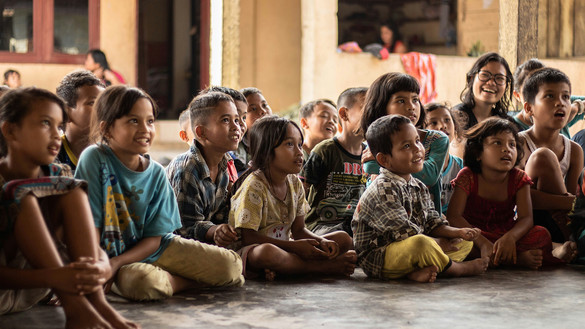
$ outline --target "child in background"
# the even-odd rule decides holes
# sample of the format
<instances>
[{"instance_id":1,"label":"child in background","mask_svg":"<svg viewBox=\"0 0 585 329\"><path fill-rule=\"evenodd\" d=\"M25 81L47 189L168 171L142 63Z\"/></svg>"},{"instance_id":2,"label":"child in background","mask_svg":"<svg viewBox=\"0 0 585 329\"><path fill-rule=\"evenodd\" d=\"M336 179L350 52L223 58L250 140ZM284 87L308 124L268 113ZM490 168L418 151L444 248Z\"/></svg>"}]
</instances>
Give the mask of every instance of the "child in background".
<instances>
[{"instance_id":1,"label":"child in background","mask_svg":"<svg viewBox=\"0 0 585 329\"><path fill-rule=\"evenodd\" d=\"M8 86L4 85L0 85L0 96L1 96L8 92L11 89Z\"/></svg>"},{"instance_id":2,"label":"child in background","mask_svg":"<svg viewBox=\"0 0 585 329\"><path fill-rule=\"evenodd\" d=\"M88 181L90 202L96 229L102 246L108 254L115 284L113 291L131 300L157 300L171 296L175 293L197 285L214 286L242 285L244 280L241 274L241 261L237 254L222 248L175 236L172 232L181 227L179 213L174 194L161 165L149 158L147 154L155 135L154 122L157 111L154 101L142 90L122 85L109 87L100 96L95 105L95 117L92 128L98 144L90 146L82 154L75 175Z\"/></svg>"},{"instance_id":3,"label":"child in background","mask_svg":"<svg viewBox=\"0 0 585 329\"><path fill-rule=\"evenodd\" d=\"M12 69L8 69L8 70L4 72L4 80L3 84L7 86L12 89L14 89L18 88L22 86L20 73L17 71Z\"/></svg>"},{"instance_id":4,"label":"child in background","mask_svg":"<svg viewBox=\"0 0 585 329\"><path fill-rule=\"evenodd\" d=\"M190 113L189 109L185 109L180 113L179 120L179 124L180 128L179 135L180 139L186 143L190 146L192 145L194 139L194 135L191 127L190 118Z\"/></svg>"},{"instance_id":5,"label":"child in background","mask_svg":"<svg viewBox=\"0 0 585 329\"><path fill-rule=\"evenodd\" d=\"M227 246L233 243L237 238L235 230L227 224L229 211L230 179L228 164L232 158L226 153L236 149L241 137L239 118L233 99L229 95L218 92L209 92L195 97L189 105L191 128L195 134L195 144L186 152L175 157L166 168L167 177L176 195L182 226L178 232L185 238L192 239L221 246Z\"/></svg>"},{"instance_id":6,"label":"child in background","mask_svg":"<svg viewBox=\"0 0 585 329\"><path fill-rule=\"evenodd\" d=\"M64 310L67 328L101 327L136 328L140 326L123 318L107 303L102 286L110 276L111 272L105 253L100 250L91 219L91 211L85 190L87 186L85 182L68 177L71 173L68 167L52 163L59 149L62 125L67 116L64 101L48 91L35 88L25 88L12 91L2 97L0 104L0 125L2 133L0 139L0 183L3 187L0 204L2 209L0 243L0 299L0 314L22 311L31 307L47 295L51 288L57 295ZM62 247L64 242L67 246L66 250ZM70 259L72 263L64 265Z\"/></svg>"},{"instance_id":7,"label":"child in background","mask_svg":"<svg viewBox=\"0 0 585 329\"><path fill-rule=\"evenodd\" d=\"M338 116L335 104L331 100L325 99L318 99L308 103L301 107L300 112L300 124L304 132L303 156L303 160L306 161L313 148L322 141L328 139L333 138L337 132Z\"/></svg>"},{"instance_id":8,"label":"child in background","mask_svg":"<svg viewBox=\"0 0 585 329\"><path fill-rule=\"evenodd\" d=\"M481 229L481 236L474 242L483 258L490 258L492 265L516 265L538 270L543 264L554 264L560 261L551 255L552 243L548 231L540 226L533 226L530 191L531 179L524 171L516 168L523 156L523 148L515 125L510 119L488 118L472 128L465 135L467 139L464 158L465 167L459 173L453 183L455 190L451 199L447 215L448 221L457 227L473 227Z\"/></svg>"},{"instance_id":9,"label":"child in background","mask_svg":"<svg viewBox=\"0 0 585 329\"><path fill-rule=\"evenodd\" d=\"M461 95L461 103L452 108L464 131L474 126L478 123L492 116L496 116L504 118L508 117L507 113L510 107L512 99L512 93L513 77L507 62L503 57L496 53L493 52L485 54L478 58L470 70L466 75L466 86Z\"/></svg>"},{"instance_id":10,"label":"child in background","mask_svg":"<svg viewBox=\"0 0 585 329\"><path fill-rule=\"evenodd\" d=\"M322 235L339 230L343 230L351 235L351 220L357 204L365 186L362 177L361 155L365 147L359 125L365 96L368 88L349 88L342 92L338 99L340 126L341 134L320 143L313 149L299 176L305 185L309 204L311 208L306 217L305 223L312 232L318 235Z\"/></svg>"},{"instance_id":11,"label":"child in background","mask_svg":"<svg viewBox=\"0 0 585 329\"><path fill-rule=\"evenodd\" d=\"M485 271L488 264L487 258L463 262L473 246L471 242L479 236L479 230L469 228L461 229L451 227L434 208L427 187L411 174L423 170L424 148L420 141L419 132L409 119L400 115L388 115L375 120L370 126L366 134L368 144L377 161L381 165L380 174L361 197L352 221L355 248L358 255L358 263L369 277L388 279L395 279L405 277L416 282L434 282L438 273L454 276L477 275ZM452 251L443 250L432 238L461 239Z\"/></svg>"},{"instance_id":12,"label":"child in background","mask_svg":"<svg viewBox=\"0 0 585 329\"><path fill-rule=\"evenodd\" d=\"M524 110L532 118L533 126L519 134L525 139L526 143L524 147L525 155L523 160L524 168L536 185L530 190L534 209L534 223L548 229L555 244L554 255L569 261L576 256L576 244L569 241L570 232L568 215L574 208L579 176L583 170L583 151L579 145L560 134L560 130L566 125L571 109L570 99L571 85L567 76L559 70L550 68L542 68L532 73L525 83L523 88L524 104Z\"/></svg>"},{"instance_id":13,"label":"child in background","mask_svg":"<svg viewBox=\"0 0 585 329\"><path fill-rule=\"evenodd\" d=\"M248 105L245 122L248 131L252 127L256 120L266 115L272 115L272 110L268 104L262 93L258 88L251 87L240 90L247 100ZM247 130L243 135L243 137L235 153L237 157L241 160L248 166L251 159L249 140Z\"/></svg>"},{"instance_id":14,"label":"child in background","mask_svg":"<svg viewBox=\"0 0 585 329\"><path fill-rule=\"evenodd\" d=\"M520 132L529 129L533 124L532 119L528 113L523 109L524 99L522 95L523 87L526 80L532 72L545 67L545 65L536 58L533 58L518 66L514 74L514 89L513 93L514 97L520 104L519 112L513 118L518 125ZM568 138L571 138L569 128L579 121L583 119L585 106L583 104L581 100L576 100L571 105L571 110L568 121L568 124L561 129L561 133Z\"/></svg>"},{"instance_id":15,"label":"child in background","mask_svg":"<svg viewBox=\"0 0 585 329\"><path fill-rule=\"evenodd\" d=\"M361 131L365 134L370 124L377 119L383 116L394 114L406 116L417 127L422 127L425 122L425 113L422 109L422 105L419 99L420 88L416 79L410 75L392 72L382 75L373 82L367 92L361 122ZM443 166L449 147L449 138L441 132L422 129L417 129L425 150L423 170L413 173L414 177L422 181L430 190L435 208L440 214L441 211L441 188L440 179ZM366 150L362 158L364 162L364 172L371 175L378 175L380 167L370 152ZM371 176L371 181L375 178Z\"/></svg>"},{"instance_id":16,"label":"child in background","mask_svg":"<svg viewBox=\"0 0 585 329\"><path fill-rule=\"evenodd\" d=\"M69 120L67 122L65 131L61 138L61 148L57 156L57 160L61 163L69 165L73 171L75 171L79 157L83 150L91 144L89 139L92 113L95 101L105 87L97 77L89 71L85 70L77 70L66 75L62 80L56 90L57 94L65 101L67 107Z\"/></svg>"},{"instance_id":17,"label":"child in background","mask_svg":"<svg viewBox=\"0 0 585 329\"><path fill-rule=\"evenodd\" d=\"M446 103L430 103L425 106L426 118L426 124L425 128L432 130L436 130L445 133L448 137L450 142L459 142L461 132L458 122L454 118L450 109ZM464 166L461 158L447 152L442 171L440 183L441 185L441 196L442 214L446 214L449 202L454 189L450 182L455 179L458 173Z\"/></svg>"},{"instance_id":18,"label":"child in background","mask_svg":"<svg viewBox=\"0 0 585 329\"><path fill-rule=\"evenodd\" d=\"M199 93L200 95L206 93L214 91L215 92L221 92L230 96L234 101L239 117L239 123L241 130L241 137L243 138L247 130L246 121L246 117L248 105L246 98L241 92L228 87L218 86L210 86ZM236 181L239 175L243 173L248 168L248 164L243 159L238 158L235 151L229 151L228 153L232 158L233 160L228 162L228 170L230 173L230 180L232 183ZM241 143L238 143L239 148Z\"/></svg>"},{"instance_id":19,"label":"child in background","mask_svg":"<svg viewBox=\"0 0 585 329\"><path fill-rule=\"evenodd\" d=\"M355 252L351 251L352 241L350 236L342 231L327 234L321 237L305 228L304 219L308 208L302 184L297 176L302 167L302 148L303 140L300 128L289 119L269 116L257 121L249 131L252 160L252 166L237 182L242 182L232 198L232 204L229 221L241 234L241 242L233 246L242 257L247 276L263 272L268 280L274 279L274 274L301 274L305 273L343 275L349 276L354 272L356 257Z\"/></svg>"}]
</instances>

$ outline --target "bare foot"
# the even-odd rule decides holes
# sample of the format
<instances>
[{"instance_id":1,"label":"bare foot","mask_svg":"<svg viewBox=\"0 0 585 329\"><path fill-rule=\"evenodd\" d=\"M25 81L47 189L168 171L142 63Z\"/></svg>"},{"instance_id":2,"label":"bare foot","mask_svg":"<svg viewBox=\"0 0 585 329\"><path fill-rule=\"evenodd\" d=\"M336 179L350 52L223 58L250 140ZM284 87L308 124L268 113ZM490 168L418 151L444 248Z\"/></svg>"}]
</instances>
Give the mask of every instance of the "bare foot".
<instances>
[{"instance_id":1,"label":"bare foot","mask_svg":"<svg viewBox=\"0 0 585 329\"><path fill-rule=\"evenodd\" d=\"M349 277L354 273L357 260L357 255L354 250L350 250L345 253L335 258L324 262L328 264L324 268L324 272L328 274L341 275Z\"/></svg>"},{"instance_id":2,"label":"bare foot","mask_svg":"<svg viewBox=\"0 0 585 329\"><path fill-rule=\"evenodd\" d=\"M518 253L517 260L517 265L526 267L535 270L539 269L542 265L543 257L543 252L539 248L534 250L530 250Z\"/></svg>"},{"instance_id":3,"label":"bare foot","mask_svg":"<svg viewBox=\"0 0 585 329\"><path fill-rule=\"evenodd\" d=\"M69 295L61 293L59 297L62 302L66 318L66 329L88 328L111 329L112 327L96 310L85 297L80 296Z\"/></svg>"},{"instance_id":4,"label":"bare foot","mask_svg":"<svg viewBox=\"0 0 585 329\"><path fill-rule=\"evenodd\" d=\"M120 329L135 329L142 327L138 324L133 322L125 318L116 311L106 300L104 296L102 290L95 293L87 296L88 299L99 313L113 328Z\"/></svg>"},{"instance_id":5,"label":"bare foot","mask_svg":"<svg viewBox=\"0 0 585 329\"><path fill-rule=\"evenodd\" d=\"M478 275L484 273L487 269L490 261L488 257L483 257L472 260L459 263L457 262L452 262L451 266L444 272L447 275L458 277L461 276L471 276Z\"/></svg>"},{"instance_id":6,"label":"bare foot","mask_svg":"<svg viewBox=\"0 0 585 329\"><path fill-rule=\"evenodd\" d=\"M265 280L268 281L274 281L276 276L276 272L273 271L269 269L265 269Z\"/></svg>"},{"instance_id":7,"label":"bare foot","mask_svg":"<svg viewBox=\"0 0 585 329\"><path fill-rule=\"evenodd\" d=\"M436 281L437 274L438 272L438 267L434 265L432 265L412 272L407 275L407 278L414 281L422 283L431 283Z\"/></svg>"},{"instance_id":8,"label":"bare foot","mask_svg":"<svg viewBox=\"0 0 585 329\"><path fill-rule=\"evenodd\" d=\"M575 242L571 241L566 241L565 243L559 246L554 248L552 251L553 256L559 259L561 259L568 263L569 263L574 260L578 253L577 246Z\"/></svg>"}]
</instances>

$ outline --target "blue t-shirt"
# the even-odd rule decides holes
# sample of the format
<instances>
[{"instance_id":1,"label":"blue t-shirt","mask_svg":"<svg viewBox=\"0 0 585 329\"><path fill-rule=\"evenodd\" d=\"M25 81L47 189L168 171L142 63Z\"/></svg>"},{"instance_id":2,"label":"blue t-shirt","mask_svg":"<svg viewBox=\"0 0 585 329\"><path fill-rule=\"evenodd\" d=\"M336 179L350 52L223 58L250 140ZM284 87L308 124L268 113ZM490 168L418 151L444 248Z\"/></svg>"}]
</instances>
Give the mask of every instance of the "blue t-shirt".
<instances>
[{"instance_id":1,"label":"blue t-shirt","mask_svg":"<svg viewBox=\"0 0 585 329\"><path fill-rule=\"evenodd\" d=\"M174 236L172 232L181 227L181 223L176 200L163 168L160 164L151 160L145 170L141 172L132 171L124 165L107 145L91 145L81 154L75 174L75 178L84 179L89 183L88 194L96 228L101 230L100 245L110 257L118 256L131 248L144 238L158 236L162 236L161 243L158 249L152 255L141 261L149 263L156 261L160 256Z\"/></svg>"}]
</instances>

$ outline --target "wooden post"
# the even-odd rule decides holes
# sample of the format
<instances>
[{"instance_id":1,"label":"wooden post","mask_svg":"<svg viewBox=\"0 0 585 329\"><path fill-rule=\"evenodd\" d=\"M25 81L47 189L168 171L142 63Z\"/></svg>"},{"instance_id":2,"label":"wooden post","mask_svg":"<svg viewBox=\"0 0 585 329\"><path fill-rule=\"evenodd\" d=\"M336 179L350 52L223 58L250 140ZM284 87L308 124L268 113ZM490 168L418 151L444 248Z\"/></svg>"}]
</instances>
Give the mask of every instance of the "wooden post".
<instances>
[{"instance_id":1,"label":"wooden post","mask_svg":"<svg viewBox=\"0 0 585 329\"><path fill-rule=\"evenodd\" d=\"M499 53L507 60L512 70L518 65L529 59L537 56L537 50L538 38L537 34L538 28L538 0L509 0L505 1L500 1L499 49Z\"/></svg>"},{"instance_id":2,"label":"wooden post","mask_svg":"<svg viewBox=\"0 0 585 329\"><path fill-rule=\"evenodd\" d=\"M575 0L575 6L574 11L575 15L574 18L575 22L574 31L574 56L585 56L585 14L585 0Z\"/></svg>"},{"instance_id":3,"label":"wooden post","mask_svg":"<svg viewBox=\"0 0 585 329\"><path fill-rule=\"evenodd\" d=\"M559 57L564 57L564 58L573 56L574 38L574 20L575 14L574 10L575 6L574 0L568 1L562 1L560 9L560 36L559 53Z\"/></svg>"},{"instance_id":4,"label":"wooden post","mask_svg":"<svg viewBox=\"0 0 585 329\"><path fill-rule=\"evenodd\" d=\"M537 36L538 34L537 57L540 58L546 58L547 54L548 46L547 48L548 36L548 0L539 0L538 13L538 29Z\"/></svg>"},{"instance_id":5,"label":"wooden post","mask_svg":"<svg viewBox=\"0 0 585 329\"><path fill-rule=\"evenodd\" d=\"M559 47L560 25L560 0L548 0L548 18L547 41L547 57L559 57Z\"/></svg>"},{"instance_id":6,"label":"wooden post","mask_svg":"<svg viewBox=\"0 0 585 329\"><path fill-rule=\"evenodd\" d=\"M240 0L223 0L223 28L222 75L222 85L236 89L240 89L240 77L239 72L240 68L239 64L240 52Z\"/></svg>"}]
</instances>

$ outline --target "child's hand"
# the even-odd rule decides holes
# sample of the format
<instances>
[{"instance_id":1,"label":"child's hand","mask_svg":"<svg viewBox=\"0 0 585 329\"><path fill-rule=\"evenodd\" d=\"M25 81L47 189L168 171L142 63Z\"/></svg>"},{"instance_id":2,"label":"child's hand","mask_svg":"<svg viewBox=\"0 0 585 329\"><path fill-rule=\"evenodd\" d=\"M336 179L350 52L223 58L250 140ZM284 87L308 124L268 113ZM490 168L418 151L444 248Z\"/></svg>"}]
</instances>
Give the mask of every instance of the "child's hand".
<instances>
[{"instance_id":1,"label":"child's hand","mask_svg":"<svg viewBox=\"0 0 585 329\"><path fill-rule=\"evenodd\" d=\"M477 228L460 228L459 231L459 237L465 240L469 241L473 241L478 238L481 234L481 230Z\"/></svg>"},{"instance_id":2,"label":"child's hand","mask_svg":"<svg viewBox=\"0 0 585 329\"><path fill-rule=\"evenodd\" d=\"M225 247L235 242L238 238L237 234L234 228L227 224L219 224L215 230L213 238L216 245L218 246Z\"/></svg>"},{"instance_id":3,"label":"child's hand","mask_svg":"<svg viewBox=\"0 0 585 329\"><path fill-rule=\"evenodd\" d=\"M371 152L370 148L367 148L363 151L361 159L362 164L367 162L375 160L375 158L373 154Z\"/></svg>"},{"instance_id":4,"label":"child's hand","mask_svg":"<svg viewBox=\"0 0 585 329\"><path fill-rule=\"evenodd\" d=\"M503 263L512 264L516 264L517 259L516 250L516 241L508 235L506 234L503 236L494 243L493 252L494 256L493 261L494 265L499 265Z\"/></svg>"},{"instance_id":5,"label":"child's hand","mask_svg":"<svg viewBox=\"0 0 585 329\"><path fill-rule=\"evenodd\" d=\"M328 258L328 254L324 251L319 248L321 244L317 240L313 239L303 239L299 240L294 240L294 253L303 259L308 260L320 259L324 259Z\"/></svg>"},{"instance_id":6,"label":"child's hand","mask_svg":"<svg viewBox=\"0 0 585 329\"><path fill-rule=\"evenodd\" d=\"M320 240L320 247L327 255L329 259L332 259L338 256L339 252L339 247L337 243L337 242L325 239Z\"/></svg>"},{"instance_id":7,"label":"child's hand","mask_svg":"<svg viewBox=\"0 0 585 329\"><path fill-rule=\"evenodd\" d=\"M49 270L46 277L50 287L54 289L63 291L70 294L81 295L90 294L99 290L106 281L104 274L104 270L101 265L96 265L92 258L85 258L63 267Z\"/></svg>"}]
</instances>

